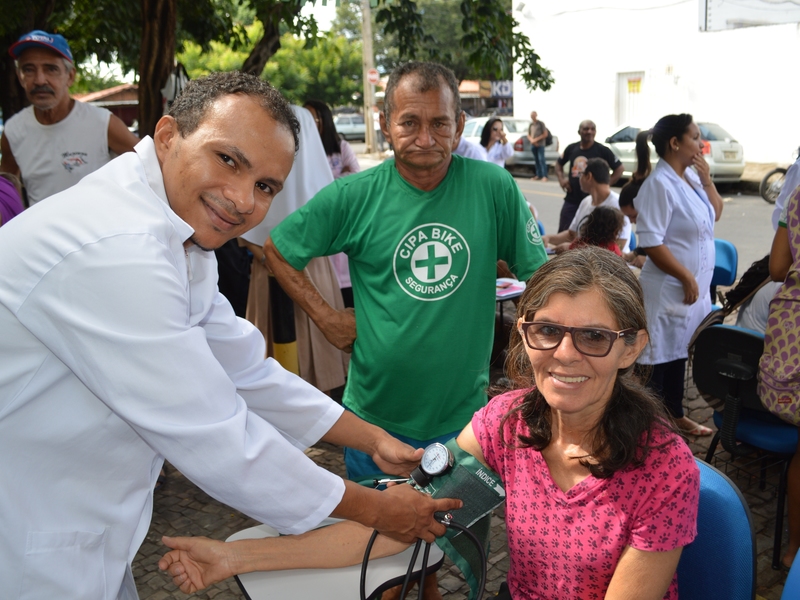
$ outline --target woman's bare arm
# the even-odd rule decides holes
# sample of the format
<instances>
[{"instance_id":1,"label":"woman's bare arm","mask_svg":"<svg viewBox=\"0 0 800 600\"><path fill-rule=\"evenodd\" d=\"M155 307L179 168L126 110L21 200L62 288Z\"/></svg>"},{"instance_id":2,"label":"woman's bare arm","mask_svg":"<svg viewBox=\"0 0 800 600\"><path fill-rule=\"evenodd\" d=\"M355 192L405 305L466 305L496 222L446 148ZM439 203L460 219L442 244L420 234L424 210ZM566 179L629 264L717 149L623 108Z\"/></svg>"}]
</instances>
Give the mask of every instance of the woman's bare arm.
<instances>
[{"instance_id":1,"label":"woman's bare arm","mask_svg":"<svg viewBox=\"0 0 800 600\"><path fill-rule=\"evenodd\" d=\"M359 564L362 560L367 543L373 530L352 521L345 521L298 535L223 542L203 537L163 537L162 541L172 549L159 560L159 568L168 572L173 578L173 582L185 593L193 593L236 574L258 571L269 571L308 568L337 568ZM372 549L371 558L380 558L401 552L409 546L379 534Z\"/></svg>"}]
</instances>

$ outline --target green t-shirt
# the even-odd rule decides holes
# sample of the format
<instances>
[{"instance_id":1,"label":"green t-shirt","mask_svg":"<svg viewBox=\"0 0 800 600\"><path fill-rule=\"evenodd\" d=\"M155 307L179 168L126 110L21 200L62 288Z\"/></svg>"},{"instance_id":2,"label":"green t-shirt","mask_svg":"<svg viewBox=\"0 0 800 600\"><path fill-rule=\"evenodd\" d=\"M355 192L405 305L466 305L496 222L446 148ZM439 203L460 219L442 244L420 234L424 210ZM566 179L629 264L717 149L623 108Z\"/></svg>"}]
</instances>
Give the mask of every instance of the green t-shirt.
<instances>
[{"instance_id":1,"label":"green t-shirt","mask_svg":"<svg viewBox=\"0 0 800 600\"><path fill-rule=\"evenodd\" d=\"M454 156L445 178L434 191L423 192L402 179L391 160L371 169L336 181L319 192L311 201L285 219L271 234L275 246L294 269L302 270L313 257L345 252L348 257L354 297L357 331L343 404L367 421L394 432L420 440L430 439L465 427L476 410L485 405L496 302L496 261L503 258L522 281L547 260L536 224L512 176L495 165Z\"/></svg>"}]
</instances>

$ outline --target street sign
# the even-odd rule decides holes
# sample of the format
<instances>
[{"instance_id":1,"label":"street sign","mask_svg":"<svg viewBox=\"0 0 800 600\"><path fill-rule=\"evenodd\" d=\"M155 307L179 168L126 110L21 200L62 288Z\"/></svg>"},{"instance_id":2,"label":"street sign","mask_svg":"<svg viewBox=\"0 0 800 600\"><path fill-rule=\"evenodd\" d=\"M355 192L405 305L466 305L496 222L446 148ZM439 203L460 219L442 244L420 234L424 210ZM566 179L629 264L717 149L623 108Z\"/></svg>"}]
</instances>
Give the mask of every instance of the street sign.
<instances>
[{"instance_id":1,"label":"street sign","mask_svg":"<svg viewBox=\"0 0 800 600\"><path fill-rule=\"evenodd\" d=\"M375 85L380 82L380 75L377 69L373 68L367 71L367 80L370 84Z\"/></svg>"}]
</instances>

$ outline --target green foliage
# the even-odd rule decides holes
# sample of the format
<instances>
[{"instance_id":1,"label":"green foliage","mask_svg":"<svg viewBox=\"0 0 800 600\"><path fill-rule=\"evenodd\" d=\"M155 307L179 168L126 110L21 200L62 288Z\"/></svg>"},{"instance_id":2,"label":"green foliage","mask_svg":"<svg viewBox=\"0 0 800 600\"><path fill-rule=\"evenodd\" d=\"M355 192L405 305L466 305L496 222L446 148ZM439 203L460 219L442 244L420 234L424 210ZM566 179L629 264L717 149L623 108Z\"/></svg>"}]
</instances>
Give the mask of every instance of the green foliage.
<instances>
[{"instance_id":1,"label":"green foliage","mask_svg":"<svg viewBox=\"0 0 800 600\"><path fill-rule=\"evenodd\" d=\"M461 41L462 47L469 49L468 64L476 69L481 69L491 74L493 79L511 79L514 62L518 62L520 66L519 72L527 87L532 90L538 89L549 90L554 81L551 72L537 63L540 57L533 52L528 37L513 30L519 23L508 13L498 9L496 0L463 0L461 6L464 17L462 25L465 34Z\"/></svg>"},{"instance_id":2,"label":"green foliage","mask_svg":"<svg viewBox=\"0 0 800 600\"><path fill-rule=\"evenodd\" d=\"M313 98L321 100L332 106L359 104L362 87L361 66L361 43L349 41L343 37L335 37L330 34L318 38L316 45L310 49L305 49L305 41L284 33L281 39L281 48L272 58L267 65L262 76L283 92L293 103L302 104L306 99Z\"/></svg>"},{"instance_id":3,"label":"green foliage","mask_svg":"<svg viewBox=\"0 0 800 600\"><path fill-rule=\"evenodd\" d=\"M226 72L240 69L244 61L250 53L254 44L253 40L259 39L263 34L263 26L259 21L244 29L247 41L236 49L223 43L214 41L210 42L208 49L204 50L200 45L193 42L185 42L182 51L176 54L176 59L185 66L190 79L195 79L209 74L213 72Z\"/></svg>"},{"instance_id":4,"label":"green foliage","mask_svg":"<svg viewBox=\"0 0 800 600\"><path fill-rule=\"evenodd\" d=\"M301 105L306 98L315 98L326 102L333 106L354 104L353 95L360 95L362 87L361 66L361 43L348 41L343 37L330 34L320 37L312 48L306 48L306 41L286 32L281 38L281 48L268 62L262 74L263 78L282 91L292 101ZM192 79L217 71L229 71L240 69L254 42L263 35L263 27L259 21L245 29L249 43L235 50L219 42L211 42L209 51L203 52L199 44L187 43L177 57L184 66Z\"/></svg>"},{"instance_id":5,"label":"green foliage","mask_svg":"<svg viewBox=\"0 0 800 600\"><path fill-rule=\"evenodd\" d=\"M75 81L70 88L71 93L76 94L83 94L103 90L124 83L113 74L108 72L103 72L99 65L87 63L78 67Z\"/></svg>"},{"instance_id":6,"label":"green foliage","mask_svg":"<svg viewBox=\"0 0 800 600\"><path fill-rule=\"evenodd\" d=\"M523 33L513 30L519 25L511 14L511 0L379 0L379 8L372 10L380 27L375 29L375 61L384 72L391 70L399 62L413 59L438 61L452 68L459 79L511 79L515 62L521 78L529 89L549 90L554 82L551 71L540 64L540 57L532 49L529 38ZM342 1L333 30L351 36L360 20L359 3Z\"/></svg>"}]
</instances>

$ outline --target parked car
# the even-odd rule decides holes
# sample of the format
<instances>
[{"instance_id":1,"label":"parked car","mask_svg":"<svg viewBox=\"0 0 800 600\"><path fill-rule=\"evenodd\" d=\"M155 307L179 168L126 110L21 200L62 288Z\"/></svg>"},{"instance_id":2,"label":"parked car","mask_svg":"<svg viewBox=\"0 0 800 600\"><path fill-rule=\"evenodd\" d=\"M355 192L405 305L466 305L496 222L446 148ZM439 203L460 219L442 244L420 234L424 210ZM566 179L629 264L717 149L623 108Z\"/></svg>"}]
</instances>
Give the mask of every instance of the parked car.
<instances>
[{"instance_id":1,"label":"parked car","mask_svg":"<svg viewBox=\"0 0 800 600\"><path fill-rule=\"evenodd\" d=\"M365 123L364 118L361 114L351 113L344 113L334 116L334 122L335 128L342 138L346 140L358 140L365 141Z\"/></svg>"},{"instance_id":2,"label":"parked car","mask_svg":"<svg viewBox=\"0 0 800 600\"><path fill-rule=\"evenodd\" d=\"M514 154L506 160L506 168L510 170L519 168L534 169L535 163L527 136L528 128L531 123L531 120L509 117L500 117L504 125L508 141L514 145ZM467 121L462 135L476 144L480 144L481 133L486 123L491 117L476 117ZM553 143L545 148L545 159L548 165L552 166L559 157L559 142L557 136L553 135Z\"/></svg>"},{"instance_id":3,"label":"parked car","mask_svg":"<svg viewBox=\"0 0 800 600\"><path fill-rule=\"evenodd\" d=\"M717 124L706 122L697 122L704 144L703 155L709 166L712 179L717 182L736 182L740 180L745 167L743 148L729 133ZM634 126L626 125L605 140L613 152L618 156L624 167L623 177L629 177L636 168L635 139L641 129ZM651 142L650 145L650 157L651 165L655 167L658 157Z\"/></svg>"}]
</instances>

